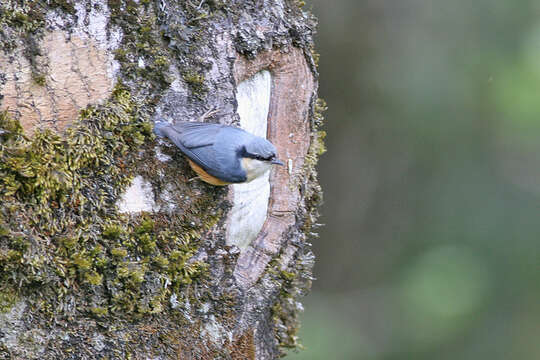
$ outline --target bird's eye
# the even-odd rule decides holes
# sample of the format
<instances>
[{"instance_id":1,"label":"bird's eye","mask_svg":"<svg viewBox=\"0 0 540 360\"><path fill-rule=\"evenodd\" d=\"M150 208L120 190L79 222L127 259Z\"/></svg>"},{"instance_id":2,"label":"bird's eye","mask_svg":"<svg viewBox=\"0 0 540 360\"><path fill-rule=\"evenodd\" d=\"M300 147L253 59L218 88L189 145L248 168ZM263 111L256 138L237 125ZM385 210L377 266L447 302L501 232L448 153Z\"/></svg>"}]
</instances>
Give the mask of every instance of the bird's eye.
<instances>
[{"instance_id":1,"label":"bird's eye","mask_svg":"<svg viewBox=\"0 0 540 360\"><path fill-rule=\"evenodd\" d=\"M261 161L270 161L274 159L275 157L274 155L267 157L252 154L251 158Z\"/></svg>"}]
</instances>

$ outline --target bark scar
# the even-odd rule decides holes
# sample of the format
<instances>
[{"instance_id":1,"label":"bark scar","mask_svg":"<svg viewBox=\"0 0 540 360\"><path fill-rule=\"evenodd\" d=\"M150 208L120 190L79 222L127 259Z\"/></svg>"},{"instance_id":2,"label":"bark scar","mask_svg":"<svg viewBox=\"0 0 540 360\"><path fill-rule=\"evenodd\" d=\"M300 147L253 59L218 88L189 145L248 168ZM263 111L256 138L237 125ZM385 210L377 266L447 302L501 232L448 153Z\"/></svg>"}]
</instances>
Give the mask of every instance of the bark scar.
<instances>
[{"instance_id":1,"label":"bark scar","mask_svg":"<svg viewBox=\"0 0 540 360\"><path fill-rule=\"evenodd\" d=\"M257 237L247 249L240 254L234 273L237 283L244 289L251 287L263 273L268 263L279 251L286 233L296 222L295 214L299 205L301 194L295 174L301 174L310 143L309 110L311 97L317 85L301 49L290 47L287 52L272 50L261 53L255 59L249 60L239 55L234 63L234 77L237 84L263 70L269 70L272 75L272 86L268 119L267 138L277 147L279 158L293 164L292 169L280 168L273 171L270 179L271 189L266 221Z\"/></svg>"}]
</instances>

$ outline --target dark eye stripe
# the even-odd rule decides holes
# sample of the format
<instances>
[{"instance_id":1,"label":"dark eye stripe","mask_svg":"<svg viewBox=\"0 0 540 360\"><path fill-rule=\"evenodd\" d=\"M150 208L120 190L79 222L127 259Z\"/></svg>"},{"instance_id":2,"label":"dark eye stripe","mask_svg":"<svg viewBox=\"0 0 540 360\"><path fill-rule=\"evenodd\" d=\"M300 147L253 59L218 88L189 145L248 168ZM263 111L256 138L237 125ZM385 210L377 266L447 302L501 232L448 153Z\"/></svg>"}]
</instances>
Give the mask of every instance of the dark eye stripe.
<instances>
[{"instance_id":1,"label":"dark eye stripe","mask_svg":"<svg viewBox=\"0 0 540 360\"><path fill-rule=\"evenodd\" d=\"M255 159L261 161L271 161L274 157L273 155L265 158L265 157L257 155L248 155L250 158Z\"/></svg>"}]
</instances>

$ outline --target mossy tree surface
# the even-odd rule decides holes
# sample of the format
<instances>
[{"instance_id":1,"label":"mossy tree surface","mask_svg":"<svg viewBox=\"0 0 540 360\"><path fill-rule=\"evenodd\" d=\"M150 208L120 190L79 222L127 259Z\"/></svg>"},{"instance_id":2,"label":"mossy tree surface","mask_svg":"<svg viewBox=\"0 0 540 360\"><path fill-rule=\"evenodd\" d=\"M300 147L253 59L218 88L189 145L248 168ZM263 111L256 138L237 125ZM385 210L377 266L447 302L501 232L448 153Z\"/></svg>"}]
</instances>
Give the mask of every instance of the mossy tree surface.
<instances>
[{"instance_id":1,"label":"mossy tree surface","mask_svg":"<svg viewBox=\"0 0 540 360\"><path fill-rule=\"evenodd\" d=\"M323 104L317 100L315 86L307 113L309 150L300 172L294 174L301 199L294 215L295 221L284 234L281 245L254 284L241 287L234 275L239 250L226 245L226 217L230 206L228 189L190 180L194 175L177 149L166 142L158 142L152 133L153 121L158 118L176 121L194 119L212 107L220 110L220 123L238 124L235 95L234 61L237 56L253 58L263 51L287 52L299 48L315 80L317 76L313 52L314 19L295 1L137 1L129 0L45 1L25 2L13 0L0 3L0 114L0 358L91 359L95 358L272 359L297 346L299 299L310 287L313 258L306 240L314 229L320 195L315 169L316 160L323 150L321 127ZM67 43L81 37L97 55L91 55L87 70L84 59L77 59L77 75L87 100L72 100L79 113L65 127L49 126L37 100L41 93L51 97L55 116L61 116L54 70L56 65L39 43L53 32L60 32ZM151 212L119 213L118 201L137 175L152 185L155 207ZM17 107L1 107L11 90L21 92L22 84L4 68L18 72L16 54L22 54L31 68L31 83L25 85L35 95L29 103L17 102ZM113 84L106 100L93 98L88 79L96 62L103 60ZM24 106L35 107L40 120L29 127L22 114ZM70 97L68 86L62 95ZM170 161L158 160L164 154Z\"/></svg>"}]
</instances>

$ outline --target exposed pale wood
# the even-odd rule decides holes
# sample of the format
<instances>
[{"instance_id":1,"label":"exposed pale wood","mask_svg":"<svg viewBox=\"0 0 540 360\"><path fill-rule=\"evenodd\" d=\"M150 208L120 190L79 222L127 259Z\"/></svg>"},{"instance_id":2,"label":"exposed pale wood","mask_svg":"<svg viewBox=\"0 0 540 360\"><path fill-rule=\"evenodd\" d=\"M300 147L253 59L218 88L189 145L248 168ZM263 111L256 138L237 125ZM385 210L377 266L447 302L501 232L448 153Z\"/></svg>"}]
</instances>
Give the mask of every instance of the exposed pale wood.
<instances>
[{"instance_id":1,"label":"exposed pale wood","mask_svg":"<svg viewBox=\"0 0 540 360\"><path fill-rule=\"evenodd\" d=\"M49 128L60 131L76 119L80 110L91 104L96 104L108 98L111 93L115 80L112 73L112 55L97 42L91 39L69 34L59 29L46 34L39 46L41 55L35 60L37 69L32 70L29 62L20 49L13 53L7 54L0 51L0 67L6 75L6 82L0 93L4 97L0 103L0 110L7 110L14 118L19 119L27 134L32 134L36 127ZM36 83L36 75L41 77L42 84ZM40 74L31 74L37 70Z\"/></svg>"},{"instance_id":2,"label":"exposed pale wood","mask_svg":"<svg viewBox=\"0 0 540 360\"><path fill-rule=\"evenodd\" d=\"M271 190L267 218L259 235L247 250L240 255L234 274L240 285L247 289L258 280L272 256L278 253L287 229L295 223L295 213L301 195L297 175L301 172L310 143L309 128L309 115L310 103L316 84L308 64L301 49L289 48L286 53L282 50L265 51L252 60L239 56L235 63L234 73L237 83L246 79L262 70L270 70L272 77L272 88L268 121L268 131L267 138L278 148L279 158L293 165L290 169L286 167L274 169L270 178Z\"/></svg>"}]
</instances>

